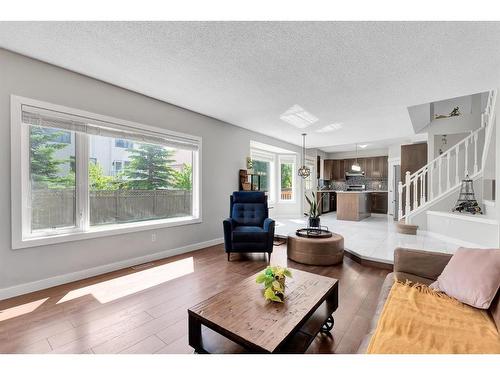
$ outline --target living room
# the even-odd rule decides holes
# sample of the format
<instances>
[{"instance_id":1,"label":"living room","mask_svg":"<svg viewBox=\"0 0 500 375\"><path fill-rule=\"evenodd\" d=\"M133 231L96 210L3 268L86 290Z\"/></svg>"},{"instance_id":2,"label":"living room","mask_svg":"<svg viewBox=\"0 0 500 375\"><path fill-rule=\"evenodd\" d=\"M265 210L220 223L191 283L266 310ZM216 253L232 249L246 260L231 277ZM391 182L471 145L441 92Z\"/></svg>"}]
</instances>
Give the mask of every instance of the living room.
<instances>
[{"instance_id":1,"label":"living room","mask_svg":"<svg viewBox=\"0 0 500 375\"><path fill-rule=\"evenodd\" d=\"M0 354L156 354L243 353L330 354L359 354L470 354L499 354L500 207L495 200L500 188L495 182L500 170L496 149L500 134L496 129L497 89L500 78L500 22L232 21L65 21L57 21L0 21L1 206L5 214L0 239ZM178 356L181 363L194 356Z\"/></svg>"}]
</instances>

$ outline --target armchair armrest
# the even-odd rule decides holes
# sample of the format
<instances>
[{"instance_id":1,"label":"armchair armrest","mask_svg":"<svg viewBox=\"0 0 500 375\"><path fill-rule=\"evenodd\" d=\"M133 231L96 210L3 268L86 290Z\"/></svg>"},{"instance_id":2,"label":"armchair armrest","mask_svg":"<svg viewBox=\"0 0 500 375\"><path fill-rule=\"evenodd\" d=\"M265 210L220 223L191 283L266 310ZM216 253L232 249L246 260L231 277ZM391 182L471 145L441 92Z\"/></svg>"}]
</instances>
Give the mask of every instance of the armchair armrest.
<instances>
[{"instance_id":1,"label":"armchair armrest","mask_svg":"<svg viewBox=\"0 0 500 375\"><path fill-rule=\"evenodd\" d=\"M443 270L451 258L451 254L404 248L396 248L394 252L394 272L400 272L407 273L431 280L436 280Z\"/></svg>"},{"instance_id":2,"label":"armchair armrest","mask_svg":"<svg viewBox=\"0 0 500 375\"><path fill-rule=\"evenodd\" d=\"M235 226L235 221L231 218L226 218L228 219L224 219L223 222L224 227L227 226L229 226L230 229L233 229Z\"/></svg>"},{"instance_id":3,"label":"armchair armrest","mask_svg":"<svg viewBox=\"0 0 500 375\"><path fill-rule=\"evenodd\" d=\"M229 218L224 220L223 221L223 226L224 238L225 250L227 251L231 251L232 247L232 238L231 234L235 226L234 221L233 219Z\"/></svg>"},{"instance_id":4,"label":"armchair armrest","mask_svg":"<svg viewBox=\"0 0 500 375\"><path fill-rule=\"evenodd\" d=\"M267 218L264 220L263 227L264 231L268 232L267 251L267 252L271 253L273 249L274 236L275 230L275 222L273 219Z\"/></svg>"},{"instance_id":5,"label":"armchair armrest","mask_svg":"<svg viewBox=\"0 0 500 375\"><path fill-rule=\"evenodd\" d=\"M274 233L275 222L274 220L270 218L266 218L264 221L263 225L263 229L268 232L273 231L273 235Z\"/></svg>"}]
</instances>

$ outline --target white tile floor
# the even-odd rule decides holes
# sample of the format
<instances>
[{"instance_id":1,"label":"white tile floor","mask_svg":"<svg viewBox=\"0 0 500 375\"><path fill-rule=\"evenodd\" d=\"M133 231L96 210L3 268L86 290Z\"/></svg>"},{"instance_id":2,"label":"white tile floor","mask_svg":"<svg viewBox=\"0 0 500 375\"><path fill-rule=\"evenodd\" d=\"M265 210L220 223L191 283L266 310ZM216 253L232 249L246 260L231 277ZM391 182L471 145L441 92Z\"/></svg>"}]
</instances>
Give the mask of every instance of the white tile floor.
<instances>
[{"instance_id":1,"label":"white tile floor","mask_svg":"<svg viewBox=\"0 0 500 375\"><path fill-rule=\"evenodd\" d=\"M370 217L358 222L350 221L336 220L336 213L329 213L321 216L321 225L326 226L333 232L341 234L344 238L344 246L346 250L365 259L388 263L393 263L393 252L396 247L406 247L418 249L452 253L460 246L459 244L438 239L425 232L417 232L417 235L408 235L397 233L395 224L392 217L388 215L374 214ZM274 218L276 221L276 235L285 236L299 228L306 226L306 217L292 218Z\"/></svg>"}]
</instances>

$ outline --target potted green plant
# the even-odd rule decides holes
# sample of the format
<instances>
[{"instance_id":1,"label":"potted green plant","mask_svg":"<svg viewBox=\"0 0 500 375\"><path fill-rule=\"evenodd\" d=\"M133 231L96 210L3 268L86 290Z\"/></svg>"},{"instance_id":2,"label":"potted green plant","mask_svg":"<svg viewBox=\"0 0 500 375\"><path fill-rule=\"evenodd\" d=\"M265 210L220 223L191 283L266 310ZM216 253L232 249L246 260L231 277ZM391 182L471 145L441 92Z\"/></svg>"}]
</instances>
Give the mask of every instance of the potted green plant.
<instances>
[{"instance_id":1,"label":"potted green plant","mask_svg":"<svg viewBox=\"0 0 500 375\"><path fill-rule=\"evenodd\" d=\"M321 202L323 198L323 194L320 194L320 195L319 199L318 196L313 192L311 192L311 197L309 197L305 193L305 198L307 202L309 205L309 227L319 227L320 225L320 208Z\"/></svg>"},{"instance_id":2,"label":"potted green plant","mask_svg":"<svg viewBox=\"0 0 500 375\"><path fill-rule=\"evenodd\" d=\"M268 300L278 302L283 302L284 300L285 287L286 277L292 277L291 271L286 268L278 266L268 266L264 271L257 276L256 282L260 284L264 284L265 289L264 294L265 299Z\"/></svg>"}]
</instances>

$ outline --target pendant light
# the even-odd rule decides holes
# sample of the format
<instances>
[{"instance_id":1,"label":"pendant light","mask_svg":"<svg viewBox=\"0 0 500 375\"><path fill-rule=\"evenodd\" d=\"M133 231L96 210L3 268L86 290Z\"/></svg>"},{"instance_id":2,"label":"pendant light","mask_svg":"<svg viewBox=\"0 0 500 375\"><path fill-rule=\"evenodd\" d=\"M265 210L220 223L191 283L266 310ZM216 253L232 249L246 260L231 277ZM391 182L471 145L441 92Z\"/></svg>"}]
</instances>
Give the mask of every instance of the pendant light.
<instances>
[{"instance_id":1,"label":"pendant light","mask_svg":"<svg viewBox=\"0 0 500 375\"><path fill-rule=\"evenodd\" d=\"M351 165L351 170L354 171L359 172L361 171L361 167L358 162L357 157L357 142L356 145L356 155L355 163L353 163L352 167Z\"/></svg>"},{"instance_id":2,"label":"pendant light","mask_svg":"<svg viewBox=\"0 0 500 375\"><path fill-rule=\"evenodd\" d=\"M303 139L302 152L302 165L298 170L298 175L304 179L310 176L311 171L310 170L305 164L305 141L306 133L303 133L302 135Z\"/></svg>"}]
</instances>

